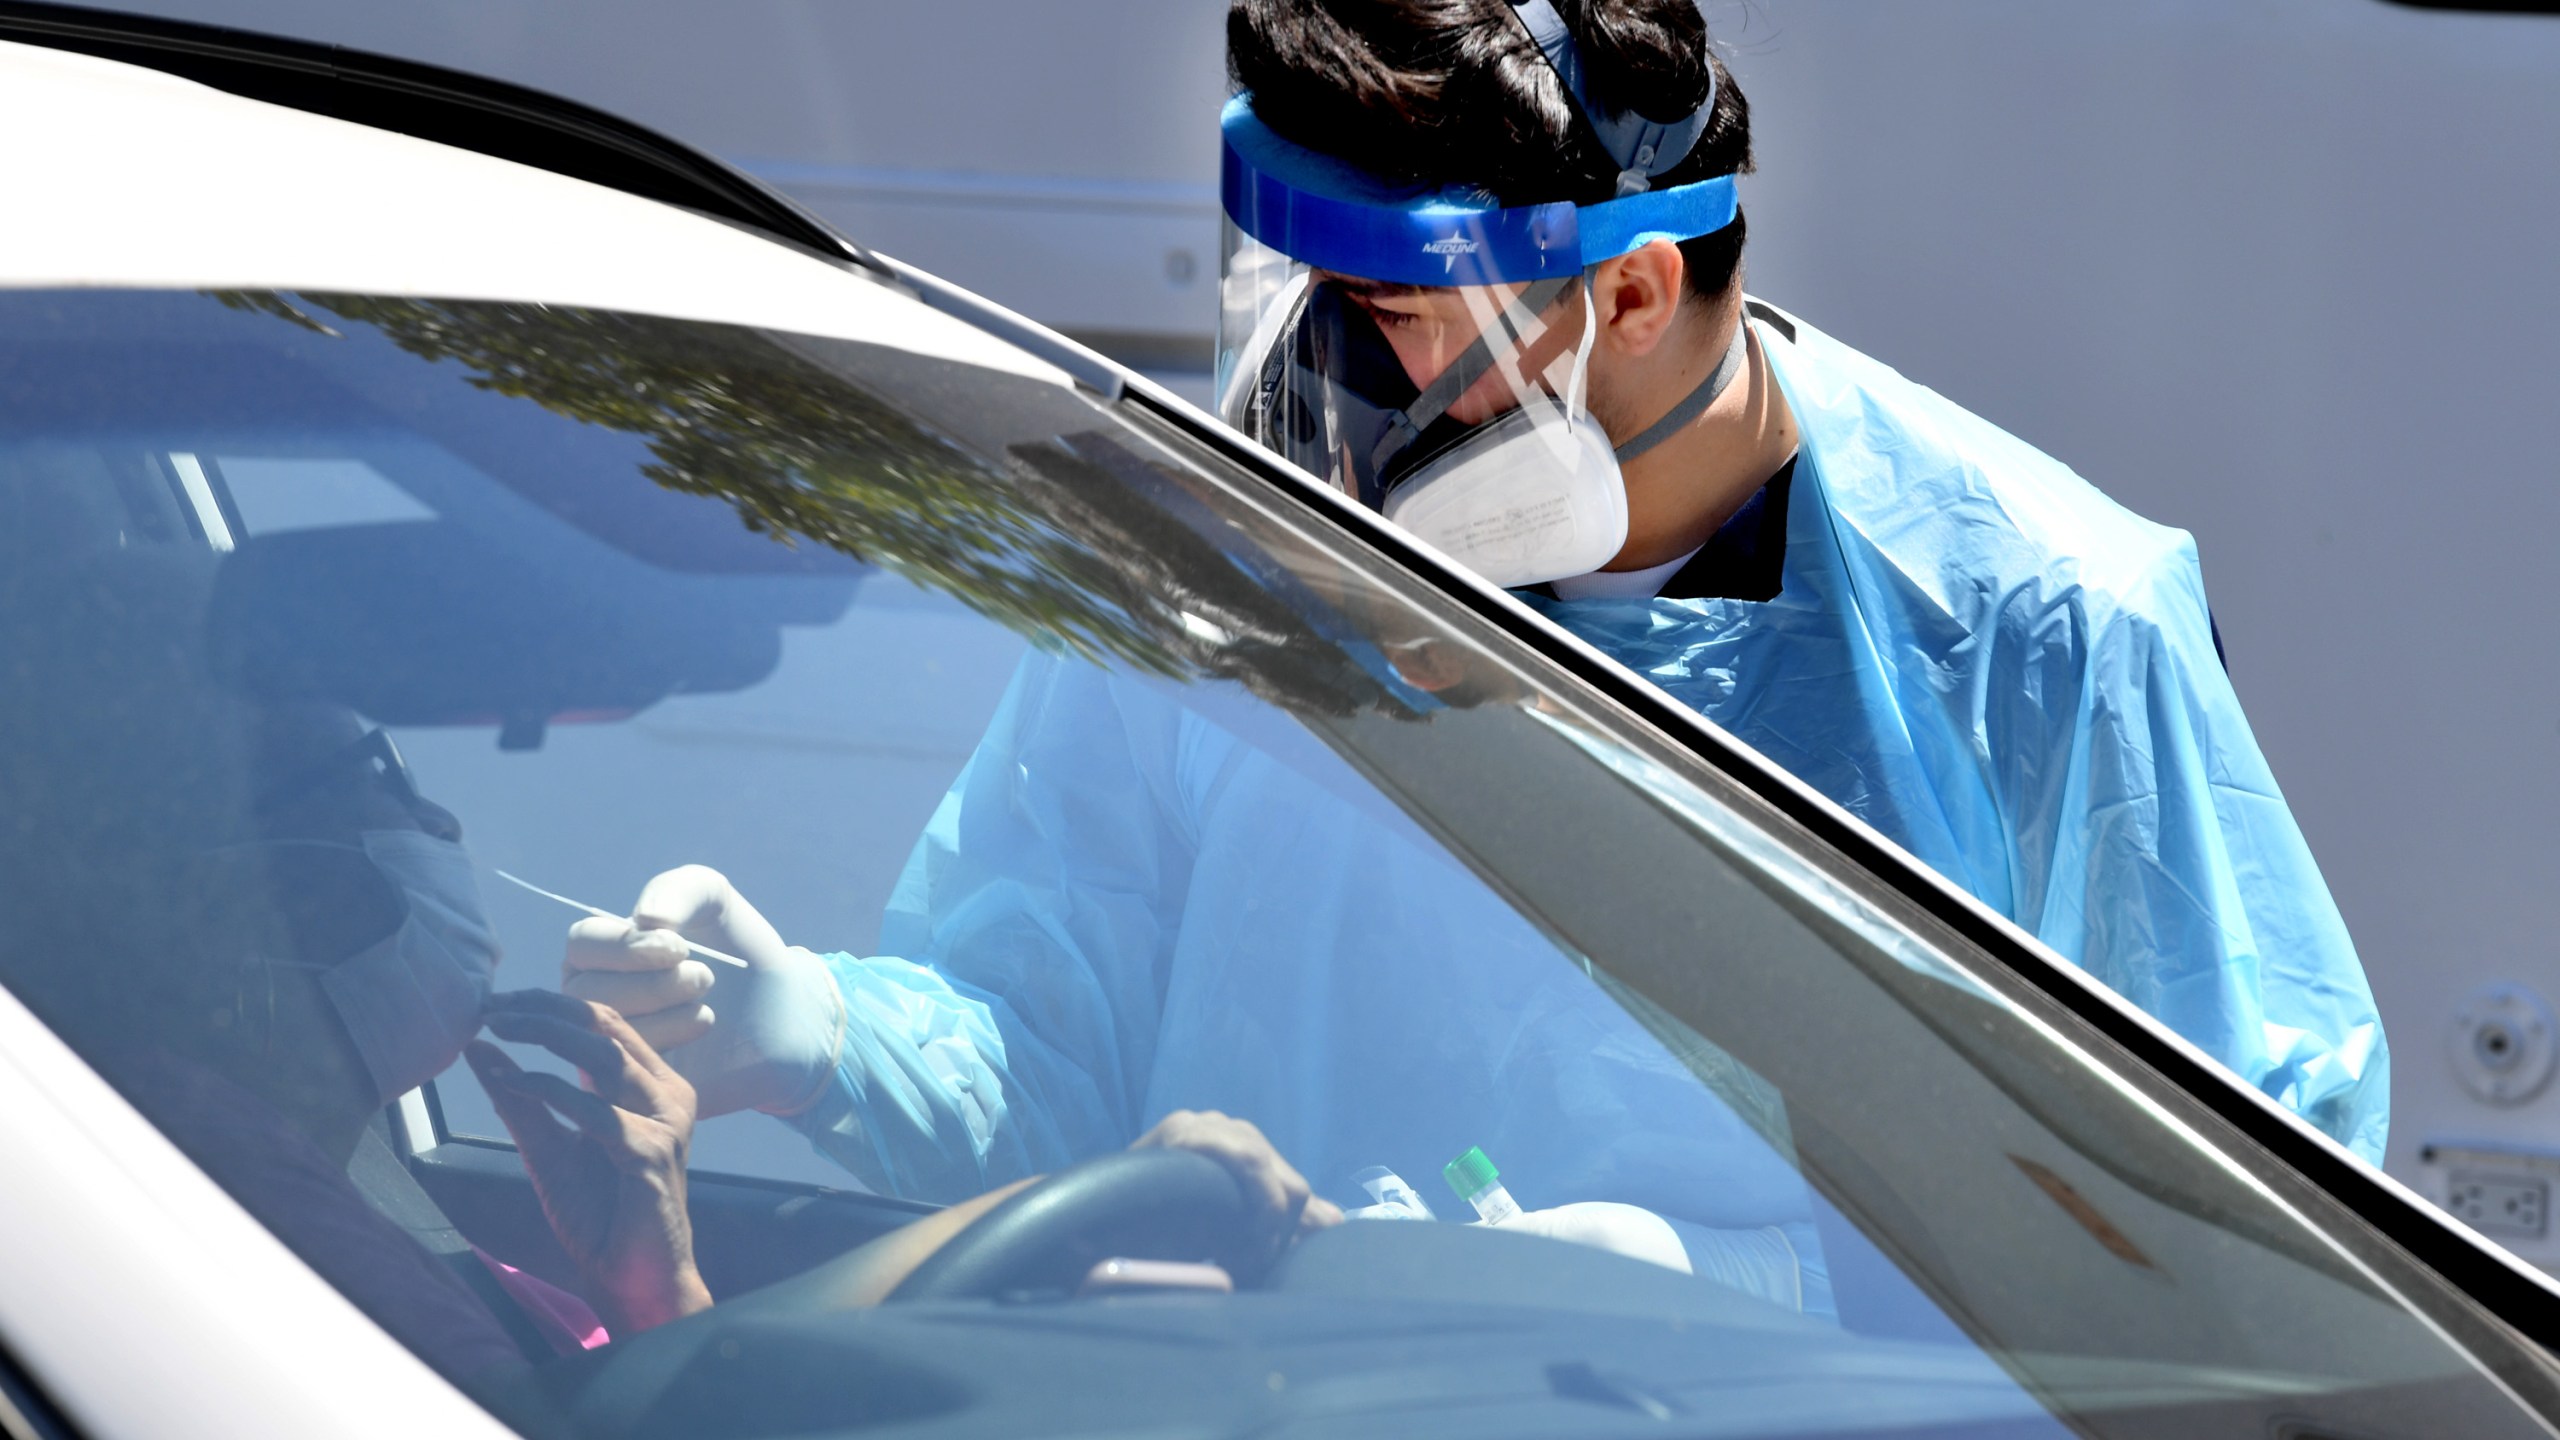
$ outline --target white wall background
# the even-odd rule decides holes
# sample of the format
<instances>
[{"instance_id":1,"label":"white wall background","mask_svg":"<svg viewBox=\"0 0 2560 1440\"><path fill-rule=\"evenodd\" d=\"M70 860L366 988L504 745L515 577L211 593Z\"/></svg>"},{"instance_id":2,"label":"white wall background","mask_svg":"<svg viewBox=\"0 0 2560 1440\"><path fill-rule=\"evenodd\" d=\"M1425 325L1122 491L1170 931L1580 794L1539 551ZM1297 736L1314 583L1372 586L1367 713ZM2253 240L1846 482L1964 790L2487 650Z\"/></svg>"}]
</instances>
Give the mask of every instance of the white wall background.
<instances>
[{"instance_id":1,"label":"white wall background","mask_svg":"<svg viewBox=\"0 0 2560 1440\"><path fill-rule=\"evenodd\" d=\"M2560 994L2560 698L2550 587L2560 575L2560 277L2560 18L2458 16L2358 0L1710 0L1718 34L1754 104L1763 171L1749 184L1755 289L2055 452L2138 510L2196 533L2241 694L2367 959L2394 1040L2396 1109L2391 1169L2440 1188L2419 1147L2458 1138L2560 1148L2560 1092L2490 1108L2460 1091L2446 1051L2456 997L2501 978ZM132 7L335 40L506 76L625 112L781 181L857 237L1159 366L1205 356L1215 255L1215 110L1223 95L1220 0L951 0L931 5L864 0L416 0L400 7L313 0L152 0ZM2554 1259L2560 1246L2517 1237L2520 1251Z\"/></svg>"},{"instance_id":2,"label":"white wall background","mask_svg":"<svg viewBox=\"0 0 2560 1440\"><path fill-rule=\"evenodd\" d=\"M126 0L119 8L341 43L493 75L580 99L651 125L782 183L854 236L1074 333L1099 335L1143 361L1188 348L1205 371L1217 245L1215 111L1223 99L1223 4L1216 0L720 0L430 0L354 5L335 0Z\"/></svg>"},{"instance_id":3,"label":"white wall background","mask_svg":"<svg viewBox=\"0 0 2560 1440\"><path fill-rule=\"evenodd\" d=\"M2092 6L2023 0L1768 0L1735 9L1721 32L1754 105L1763 172L1751 189L1754 288L2052 451L2139 511L2196 533L2239 691L2365 957L2394 1046L2393 1170L2440 1194L2417 1156L2427 1142L2497 1138L2560 1150L2560 1094L2510 1108L2478 1105L2456 1085L2447 1045L2455 1000L2484 982L2513 978L2560 995L2560 671L2548 588L2560 570L2560 460L2551 446L2560 350L2560 18L2453 16L2358 0L2153 0ZM2517 1249L2549 1261L2560 1249L2517 1236Z\"/></svg>"}]
</instances>

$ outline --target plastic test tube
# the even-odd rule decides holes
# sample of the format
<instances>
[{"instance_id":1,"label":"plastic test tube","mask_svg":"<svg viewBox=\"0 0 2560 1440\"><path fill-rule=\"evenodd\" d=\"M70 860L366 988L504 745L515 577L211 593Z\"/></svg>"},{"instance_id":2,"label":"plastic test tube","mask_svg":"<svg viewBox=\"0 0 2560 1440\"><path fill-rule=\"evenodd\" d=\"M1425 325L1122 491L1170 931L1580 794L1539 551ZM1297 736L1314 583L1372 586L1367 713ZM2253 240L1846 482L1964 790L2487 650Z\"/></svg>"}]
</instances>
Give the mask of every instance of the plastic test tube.
<instances>
[{"instance_id":1,"label":"plastic test tube","mask_svg":"<svg viewBox=\"0 0 2560 1440\"><path fill-rule=\"evenodd\" d=\"M1480 1148L1473 1147L1444 1167L1444 1178L1454 1191L1472 1207L1483 1222L1489 1225L1499 1225L1519 1215L1521 1210L1499 1181L1499 1171Z\"/></svg>"}]
</instances>

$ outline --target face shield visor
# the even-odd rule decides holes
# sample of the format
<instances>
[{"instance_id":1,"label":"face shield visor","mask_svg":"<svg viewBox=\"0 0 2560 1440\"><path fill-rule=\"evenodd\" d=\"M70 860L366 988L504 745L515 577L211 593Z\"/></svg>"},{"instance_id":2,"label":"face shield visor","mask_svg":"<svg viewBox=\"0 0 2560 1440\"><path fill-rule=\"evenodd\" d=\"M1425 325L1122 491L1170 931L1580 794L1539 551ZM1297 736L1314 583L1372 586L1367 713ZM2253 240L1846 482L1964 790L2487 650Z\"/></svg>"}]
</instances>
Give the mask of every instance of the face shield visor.
<instances>
[{"instance_id":1,"label":"face shield visor","mask_svg":"<svg viewBox=\"0 0 2560 1440\"><path fill-rule=\"evenodd\" d=\"M1277 137L1238 96L1222 117L1224 234L1216 395L1222 419L1499 585L1514 586L1587 573L1610 561L1626 543L1629 519L1619 461L1694 416L1733 373L1738 352L1671 415L1619 448L1589 411L1589 366L1598 331L1589 276L1595 266L1661 236L1677 240L1723 228L1736 213L1732 176L1645 192L1641 174L1612 202L1499 207L1480 193L1397 186ZM1685 156L1692 134L1658 168Z\"/></svg>"},{"instance_id":2,"label":"face shield visor","mask_svg":"<svg viewBox=\"0 0 2560 1440\"><path fill-rule=\"evenodd\" d=\"M1595 570L1618 552L1627 534L1626 499L1607 435L1588 410L1588 365L1595 329L1582 273L1522 282L1427 286L1317 268L1276 252L1230 224L1227 228L1229 276L1256 276L1258 285L1240 285L1235 330L1222 338L1221 414L1255 439L1499 584L1515 585Z\"/></svg>"}]
</instances>

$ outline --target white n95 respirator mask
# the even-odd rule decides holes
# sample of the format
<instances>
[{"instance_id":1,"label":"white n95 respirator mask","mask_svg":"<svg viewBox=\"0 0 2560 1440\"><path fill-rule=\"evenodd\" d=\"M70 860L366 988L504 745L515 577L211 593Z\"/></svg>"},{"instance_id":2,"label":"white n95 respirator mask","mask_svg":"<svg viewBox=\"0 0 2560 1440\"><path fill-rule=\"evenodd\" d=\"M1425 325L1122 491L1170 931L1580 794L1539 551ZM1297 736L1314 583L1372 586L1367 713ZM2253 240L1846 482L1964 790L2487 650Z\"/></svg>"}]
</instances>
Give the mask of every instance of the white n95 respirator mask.
<instances>
[{"instance_id":1,"label":"white n95 respirator mask","mask_svg":"<svg viewBox=\"0 0 2560 1440\"><path fill-rule=\"evenodd\" d=\"M1222 408L1227 421L1491 581L1505 587L1584 573L1609 561L1626 542L1627 515L1623 482L1606 433L1586 409L1585 392L1593 337L1587 288L1569 277L1525 286L1449 287L1386 286L1312 272L1293 276L1275 312L1258 317L1254 348L1236 353Z\"/></svg>"}]
</instances>

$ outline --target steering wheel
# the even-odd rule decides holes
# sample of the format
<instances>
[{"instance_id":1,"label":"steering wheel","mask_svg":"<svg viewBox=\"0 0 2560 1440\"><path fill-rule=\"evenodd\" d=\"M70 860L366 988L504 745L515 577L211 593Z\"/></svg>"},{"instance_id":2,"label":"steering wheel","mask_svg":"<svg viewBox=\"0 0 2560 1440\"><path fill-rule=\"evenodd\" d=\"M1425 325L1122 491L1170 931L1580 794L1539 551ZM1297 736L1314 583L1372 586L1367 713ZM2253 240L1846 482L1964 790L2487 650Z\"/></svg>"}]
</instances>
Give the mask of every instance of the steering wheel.
<instances>
[{"instance_id":1,"label":"steering wheel","mask_svg":"<svg viewBox=\"0 0 2560 1440\"><path fill-rule=\"evenodd\" d=\"M1096 1262L1113 1257L1213 1262L1241 1283L1258 1277L1271 1260L1264 1220L1234 1175L1221 1163L1191 1151L1151 1148L1110 1153L1057 1172L1010 1197L960 1231L904 1279L886 1298L887 1303L991 1298L1016 1291L1073 1291Z\"/></svg>"}]
</instances>

